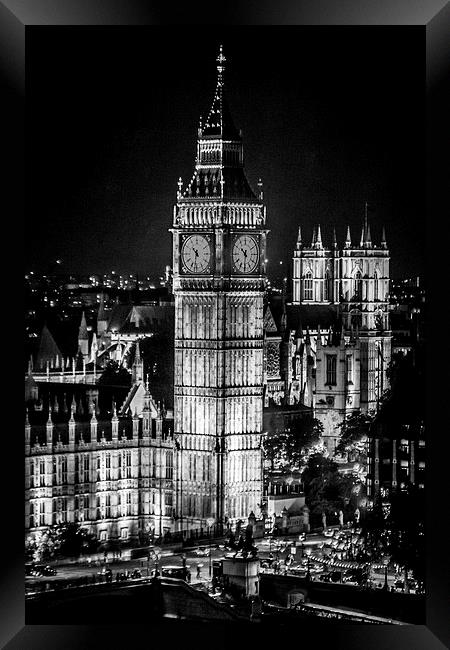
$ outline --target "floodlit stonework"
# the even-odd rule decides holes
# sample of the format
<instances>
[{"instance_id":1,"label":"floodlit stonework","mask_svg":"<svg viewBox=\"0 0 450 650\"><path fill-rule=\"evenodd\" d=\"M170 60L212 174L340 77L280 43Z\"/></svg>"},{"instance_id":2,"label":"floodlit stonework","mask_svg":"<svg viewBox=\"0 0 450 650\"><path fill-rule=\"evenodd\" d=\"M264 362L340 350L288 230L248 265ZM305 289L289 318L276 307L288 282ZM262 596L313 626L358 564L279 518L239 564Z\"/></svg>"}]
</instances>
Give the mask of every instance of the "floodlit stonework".
<instances>
[{"instance_id":1,"label":"floodlit stonework","mask_svg":"<svg viewBox=\"0 0 450 650\"><path fill-rule=\"evenodd\" d=\"M206 518L213 518L219 528L253 512L258 513L263 491L262 458L263 364L263 300L265 285L266 216L261 186L257 195L253 192L244 174L242 137L232 121L226 101L223 78L225 59L221 51L217 60L218 81L211 109L205 121L200 123L194 174L184 188L180 178L173 222L173 287L175 299L175 365L174 396L175 434L178 450L175 509L178 529L203 527Z\"/></svg>"}]
</instances>

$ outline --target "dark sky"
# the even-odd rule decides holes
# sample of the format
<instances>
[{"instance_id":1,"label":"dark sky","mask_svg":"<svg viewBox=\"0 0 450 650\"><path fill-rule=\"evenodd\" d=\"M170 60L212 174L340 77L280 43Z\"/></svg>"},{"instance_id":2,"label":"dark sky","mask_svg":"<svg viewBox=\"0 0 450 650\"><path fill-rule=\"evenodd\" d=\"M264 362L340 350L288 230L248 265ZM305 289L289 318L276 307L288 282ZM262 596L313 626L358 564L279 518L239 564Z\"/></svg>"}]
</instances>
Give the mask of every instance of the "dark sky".
<instances>
[{"instance_id":1,"label":"dark sky","mask_svg":"<svg viewBox=\"0 0 450 650\"><path fill-rule=\"evenodd\" d=\"M258 177L263 178L269 233L269 274L281 260L289 264L300 223L308 240L314 223L321 223L324 242L328 242L335 224L339 241L344 239L348 222L358 243L366 199L371 205L372 238L377 243L384 222L391 255L391 277L424 273L424 159L425 92L424 29L419 27L182 27L33 28L27 36L27 86L28 144L26 270L46 271L56 257L64 260L60 271L86 273L110 271L158 275L171 259L171 222L179 175L187 182L193 172L199 116L208 112L215 88L217 49L222 41L227 59L225 78L228 99L236 125L243 130L247 177L255 188Z\"/></svg>"}]
</instances>

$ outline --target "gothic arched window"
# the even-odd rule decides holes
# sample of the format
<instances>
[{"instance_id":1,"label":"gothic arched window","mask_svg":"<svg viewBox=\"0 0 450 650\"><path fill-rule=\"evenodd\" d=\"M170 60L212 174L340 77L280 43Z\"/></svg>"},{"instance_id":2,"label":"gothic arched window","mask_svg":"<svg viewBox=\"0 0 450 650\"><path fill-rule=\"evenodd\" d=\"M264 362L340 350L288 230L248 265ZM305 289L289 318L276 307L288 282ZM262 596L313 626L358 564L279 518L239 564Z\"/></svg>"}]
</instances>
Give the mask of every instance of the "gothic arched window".
<instances>
[{"instance_id":1,"label":"gothic arched window","mask_svg":"<svg viewBox=\"0 0 450 650\"><path fill-rule=\"evenodd\" d=\"M360 271L359 270L355 273L354 278L354 296L357 301L360 301L362 298L362 276Z\"/></svg>"},{"instance_id":2,"label":"gothic arched window","mask_svg":"<svg viewBox=\"0 0 450 650\"><path fill-rule=\"evenodd\" d=\"M309 271L305 274L304 279L304 299L307 300L312 300L313 298L313 282L312 273Z\"/></svg>"},{"instance_id":3,"label":"gothic arched window","mask_svg":"<svg viewBox=\"0 0 450 650\"><path fill-rule=\"evenodd\" d=\"M362 313L356 310L352 310L351 313L351 327L353 328L357 328L355 327L361 328L362 324Z\"/></svg>"},{"instance_id":4,"label":"gothic arched window","mask_svg":"<svg viewBox=\"0 0 450 650\"><path fill-rule=\"evenodd\" d=\"M374 301L378 301L379 299L379 282L378 273L376 270L374 277Z\"/></svg>"},{"instance_id":5,"label":"gothic arched window","mask_svg":"<svg viewBox=\"0 0 450 650\"><path fill-rule=\"evenodd\" d=\"M325 273L324 288L324 300L329 301L333 300L332 299L333 294L332 287L332 280L330 272L328 268L327 268Z\"/></svg>"}]
</instances>

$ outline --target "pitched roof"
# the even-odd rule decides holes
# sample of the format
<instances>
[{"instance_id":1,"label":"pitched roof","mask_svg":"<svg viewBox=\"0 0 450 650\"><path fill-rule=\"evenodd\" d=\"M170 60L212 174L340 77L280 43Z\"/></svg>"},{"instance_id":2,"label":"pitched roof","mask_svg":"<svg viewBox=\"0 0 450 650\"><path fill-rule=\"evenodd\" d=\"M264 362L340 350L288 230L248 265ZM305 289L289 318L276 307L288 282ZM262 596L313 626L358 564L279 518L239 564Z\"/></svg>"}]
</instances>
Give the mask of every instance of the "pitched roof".
<instances>
[{"instance_id":1,"label":"pitched roof","mask_svg":"<svg viewBox=\"0 0 450 650\"><path fill-rule=\"evenodd\" d=\"M41 333L38 351L33 365L37 368L41 368L45 366L47 362L54 361L57 356L62 357L61 352L47 326L48 325L44 325Z\"/></svg>"},{"instance_id":2,"label":"pitched roof","mask_svg":"<svg viewBox=\"0 0 450 650\"><path fill-rule=\"evenodd\" d=\"M241 140L241 136L233 121L222 83L218 82L215 93L212 105L202 128L202 137L210 137L235 140Z\"/></svg>"},{"instance_id":3,"label":"pitched roof","mask_svg":"<svg viewBox=\"0 0 450 650\"><path fill-rule=\"evenodd\" d=\"M168 304L166 305L116 305L113 310L110 316L107 329L114 332L122 332L126 333L133 332L152 333L163 328L165 329L173 327L174 315L174 305Z\"/></svg>"},{"instance_id":4,"label":"pitched roof","mask_svg":"<svg viewBox=\"0 0 450 650\"><path fill-rule=\"evenodd\" d=\"M268 304L265 309L264 314L264 318L263 322L264 330L268 333L278 333L278 329L273 316L270 305Z\"/></svg>"},{"instance_id":5,"label":"pitched roof","mask_svg":"<svg viewBox=\"0 0 450 650\"><path fill-rule=\"evenodd\" d=\"M304 331L307 327L311 330L315 330L319 325L322 330L328 330L331 326L334 330L339 324L339 320L338 305L326 305L318 304L316 305L287 305L287 319L288 329L296 331L301 327Z\"/></svg>"}]
</instances>

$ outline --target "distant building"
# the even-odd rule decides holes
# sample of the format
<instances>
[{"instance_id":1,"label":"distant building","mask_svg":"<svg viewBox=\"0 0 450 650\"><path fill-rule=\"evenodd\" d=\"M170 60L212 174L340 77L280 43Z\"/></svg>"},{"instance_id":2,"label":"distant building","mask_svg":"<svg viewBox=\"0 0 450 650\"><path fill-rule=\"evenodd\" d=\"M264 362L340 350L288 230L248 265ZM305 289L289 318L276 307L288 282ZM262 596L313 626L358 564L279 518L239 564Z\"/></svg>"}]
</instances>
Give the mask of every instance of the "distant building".
<instances>
[{"instance_id":1,"label":"distant building","mask_svg":"<svg viewBox=\"0 0 450 650\"><path fill-rule=\"evenodd\" d=\"M407 490L410 484L421 489L425 489L426 451L426 439L424 397L425 391L423 349L416 349L414 355L398 360L397 379L394 378L390 399L383 404L370 429L368 437L368 447L366 484L368 498L373 499L378 493L383 498L388 499L391 493L401 490Z\"/></svg>"},{"instance_id":2,"label":"distant building","mask_svg":"<svg viewBox=\"0 0 450 650\"><path fill-rule=\"evenodd\" d=\"M312 407L314 414L324 425L324 445L333 453L339 438L339 433L336 427L346 416L359 410L366 412L377 409L383 392L388 386L387 368L391 358L391 334L389 320L389 257L384 230L379 245L373 244L366 212L359 244L352 243L349 227L344 245L339 249L334 232L331 246L324 246L320 226L314 229L311 246L304 244L300 227L293 260L292 301L288 303L284 297L271 299L265 312L266 346L265 404L302 404Z\"/></svg>"}]
</instances>

